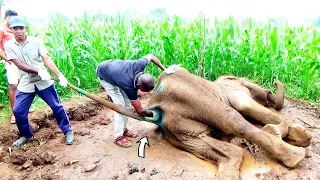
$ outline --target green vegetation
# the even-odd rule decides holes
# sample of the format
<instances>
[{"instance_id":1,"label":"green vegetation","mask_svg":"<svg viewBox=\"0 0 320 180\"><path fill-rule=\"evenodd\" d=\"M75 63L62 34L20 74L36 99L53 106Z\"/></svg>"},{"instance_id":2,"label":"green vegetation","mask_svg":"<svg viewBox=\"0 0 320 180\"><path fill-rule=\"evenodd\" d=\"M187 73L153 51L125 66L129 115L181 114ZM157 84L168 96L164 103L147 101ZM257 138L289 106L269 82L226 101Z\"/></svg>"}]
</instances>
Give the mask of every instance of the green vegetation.
<instances>
[{"instance_id":1,"label":"green vegetation","mask_svg":"<svg viewBox=\"0 0 320 180\"><path fill-rule=\"evenodd\" d=\"M250 19L243 21L238 21L232 17L225 20L212 19L206 20L201 16L193 20L187 20L177 16L171 17L163 15L155 17L132 17L128 18L121 15L114 16L92 15L85 13L80 18L70 19L60 14L54 15L50 24L37 35L43 37L51 56L59 68L66 76L70 82L83 89L93 92L100 87L95 75L96 66L102 61L108 59L136 59L146 54L151 53L158 57L166 66L173 64L180 64L192 72L213 81L221 75L233 75L246 77L256 83L261 84L266 88L274 88L273 82L278 79L286 85L287 96L317 102L320 98L320 78L319 74L320 64L320 30L313 26L291 26L287 24L281 25L276 22L260 23ZM8 87L5 80L3 65L0 65L0 102L7 103L7 95ZM65 97L72 96L75 92L67 88L64 89L57 85L58 90L61 96ZM148 66L147 71L157 77L162 72L155 66Z\"/></svg>"}]
</instances>

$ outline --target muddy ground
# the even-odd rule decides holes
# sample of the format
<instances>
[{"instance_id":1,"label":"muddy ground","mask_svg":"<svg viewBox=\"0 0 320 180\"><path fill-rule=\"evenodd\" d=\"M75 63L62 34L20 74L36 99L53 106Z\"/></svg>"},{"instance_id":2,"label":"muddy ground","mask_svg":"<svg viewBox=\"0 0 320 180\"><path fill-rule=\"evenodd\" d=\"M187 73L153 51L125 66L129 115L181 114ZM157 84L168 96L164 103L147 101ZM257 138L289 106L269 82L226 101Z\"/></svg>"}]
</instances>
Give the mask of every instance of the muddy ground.
<instances>
[{"instance_id":1,"label":"muddy ground","mask_svg":"<svg viewBox=\"0 0 320 180\"><path fill-rule=\"evenodd\" d=\"M0 142L1 146L0 157L0 179L66 179L70 180L77 179L158 179L214 179L218 166L202 160L189 153L177 149L161 138L161 132L156 131L156 126L146 122L141 122L134 119L129 119L128 127L139 134L137 138L130 138L133 146L129 148L121 148L113 143L113 111L86 98L76 98L63 103L69 115L76 137L74 145L68 146L64 144L64 136L58 127L48 106L29 114L30 121L40 124L31 123L35 131L33 141L20 149L12 149L11 155L8 151L8 147L18 136L17 126L7 124L0 127ZM290 170L274 159L266 152L255 145L243 140L236 139L236 142L244 148L246 154L241 170L242 179L320 179L320 109L310 107L303 103L286 100L284 115L288 120L299 123L309 130L313 136L312 144L307 149L306 157L299 167ZM138 141L143 137L148 137L150 147L146 146L145 151L145 158L138 157ZM149 95L142 98L143 105L147 103Z\"/></svg>"}]
</instances>

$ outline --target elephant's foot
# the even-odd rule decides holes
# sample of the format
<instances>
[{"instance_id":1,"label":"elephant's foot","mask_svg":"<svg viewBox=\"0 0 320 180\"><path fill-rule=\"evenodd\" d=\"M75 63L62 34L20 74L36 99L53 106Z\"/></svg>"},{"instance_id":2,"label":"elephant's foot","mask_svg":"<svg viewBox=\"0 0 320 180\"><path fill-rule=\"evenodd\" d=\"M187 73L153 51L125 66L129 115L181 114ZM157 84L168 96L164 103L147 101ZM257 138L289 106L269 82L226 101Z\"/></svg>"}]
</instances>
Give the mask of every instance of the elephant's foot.
<instances>
[{"instance_id":1,"label":"elephant's foot","mask_svg":"<svg viewBox=\"0 0 320 180\"><path fill-rule=\"evenodd\" d=\"M204 159L208 160L212 162L217 162L218 166L218 170L215 179L220 180L240 180L240 168L242 164L243 158L243 152L242 148L232 144L215 139L209 136L207 136L200 138L194 138L192 137L188 138L184 135L182 135L184 140L182 141L176 141L172 139L168 139L171 143L192 153L198 157Z\"/></svg>"},{"instance_id":2,"label":"elephant's foot","mask_svg":"<svg viewBox=\"0 0 320 180\"><path fill-rule=\"evenodd\" d=\"M238 155L233 156L226 158L225 158L222 160L220 159L218 163L218 171L216 175L215 179L220 180L237 180L241 179L239 170L242 164L243 156L242 150L240 150ZM237 174L234 173L236 172Z\"/></svg>"},{"instance_id":3,"label":"elephant's foot","mask_svg":"<svg viewBox=\"0 0 320 180\"><path fill-rule=\"evenodd\" d=\"M218 163L218 171L216 175L216 179L219 180L236 180L240 179L240 171L239 171L242 164L244 154L242 148L239 147L232 144L223 142L212 138L210 137L205 137L201 139L210 146L211 152L213 149L213 152L217 153L216 159ZM210 154L207 152L203 152L202 156L206 156ZM213 155L210 159L214 158Z\"/></svg>"},{"instance_id":4,"label":"elephant's foot","mask_svg":"<svg viewBox=\"0 0 320 180\"><path fill-rule=\"evenodd\" d=\"M245 138L254 143L255 143L273 155L281 161L288 167L293 168L297 166L304 159L305 155L305 149L301 147L297 147L289 144L282 140L280 135L277 137L269 133L262 130L252 130L256 128L257 127L251 127L253 128L247 131L248 132L255 132L252 134L248 133L246 138L245 136ZM277 127L273 125L269 125L271 126L265 126L268 127ZM276 131L277 128L270 128L272 131L272 129ZM269 128L264 128L267 129Z\"/></svg>"},{"instance_id":5,"label":"elephant's foot","mask_svg":"<svg viewBox=\"0 0 320 180\"><path fill-rule=\"evenodd\" d=\"M278 126L279 125L272 124L268 124L266 125L261 129L264 131L277 137L282 138L282 134Z\"/></svg>"},{"instance_id":6,"label":"elephant's foot","mask_svg":"<svg viewBox=\"0 0 320 180\"><path fill-rule=\"evenodd\" d=\"M305 129L302 125L296 123L292 123L292 124L289 128L288 134L286 138L288 143L295 146L306 147L308 147L311 143L312 136L310 132Z\"/></svg>"},{"instance_id":7,"label":"elephant's foot","mask_svg":"<svg viewBox=\"0 0 320 180\"><path fill-rule=\"evenodd\" d=\"M286 147L291 150L289 151L287 151L283 149L283 152L278 156L281 161L288 167L293 168L299 165L301 161L305 158L305 149L301 147L292 146L288 144L286 145L290 146L292 147Z\"/></svg>"}]
</instances>

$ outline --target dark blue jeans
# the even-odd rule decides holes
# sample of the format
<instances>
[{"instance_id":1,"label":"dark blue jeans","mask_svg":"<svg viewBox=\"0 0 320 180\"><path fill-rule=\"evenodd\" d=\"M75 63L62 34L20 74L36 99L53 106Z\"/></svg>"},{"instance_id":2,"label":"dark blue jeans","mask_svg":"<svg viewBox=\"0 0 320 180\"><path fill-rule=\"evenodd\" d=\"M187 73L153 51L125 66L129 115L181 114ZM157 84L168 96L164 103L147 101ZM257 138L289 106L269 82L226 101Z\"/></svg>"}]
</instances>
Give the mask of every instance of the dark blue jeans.
<instances>
[{"instance_id":1,"label":"dark blue jeans","mask_svg":"<svg viewBox=\"0 0 320 180\"><path fill-rule=\"evenodd\" d=\"M18 89L16 92L16 101L13 110L13 112L16 118L16 123L18 127L20 135L21 136L28 138L32 138L32 131L30 127L28 119L28 115L29 109L31 105L36 94L48 104L51 108L58 125L64 134L68 132L72 131L68 117L59 99L56 91L53 84L51 86L45 89L40 91L36 86L35 88L35 92L31 93L26 93L20 92Z\"/></svg>"}]
</instances>

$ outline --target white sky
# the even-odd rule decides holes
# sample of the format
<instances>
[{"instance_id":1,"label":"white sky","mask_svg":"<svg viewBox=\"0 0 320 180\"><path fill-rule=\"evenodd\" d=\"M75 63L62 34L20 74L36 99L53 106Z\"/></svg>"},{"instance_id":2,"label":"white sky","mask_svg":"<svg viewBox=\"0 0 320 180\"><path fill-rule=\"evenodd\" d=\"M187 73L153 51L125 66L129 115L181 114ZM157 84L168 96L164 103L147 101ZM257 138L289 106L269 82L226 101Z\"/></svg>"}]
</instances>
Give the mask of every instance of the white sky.
<instances>
[{"instance_id":1,"label":"white sky","mask_svg":"<svg viewBox=\"0 0 320 180\"><path fill-rule=\"evenodd\" d=\"M15 9L21 14L31 18L48 17L49 12L61 12L66 15L71 16L79 16L84 10L100 11L107 14L116 12L124 8L133 8L139 12L148 12L155 8L165 8L167 13L171 14L175 14L188 17L193 17L197 16L199 12L204 12L208 17L216 16L224 18L230 15L237 17L243 17L248 16L263 20L269 17L276 17L283 16L289 18L289 20L299 22L306 18L314 18L320 15L320 0L197 0L190 1L192 0L20 0L20 5L12 5L11 8Z\"/></svg>"}]
</instances>

